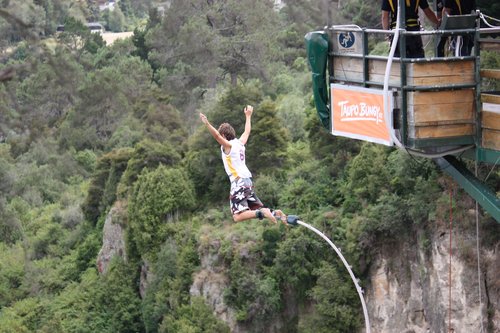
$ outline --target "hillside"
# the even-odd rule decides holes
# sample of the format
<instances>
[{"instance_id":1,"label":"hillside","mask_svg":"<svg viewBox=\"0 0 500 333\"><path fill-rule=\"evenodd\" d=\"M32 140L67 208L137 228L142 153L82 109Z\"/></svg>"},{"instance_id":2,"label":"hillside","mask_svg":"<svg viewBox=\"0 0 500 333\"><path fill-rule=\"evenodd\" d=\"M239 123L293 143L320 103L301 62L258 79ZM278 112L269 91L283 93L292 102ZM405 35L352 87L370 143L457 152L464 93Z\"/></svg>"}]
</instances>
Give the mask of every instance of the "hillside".
<instances>
[{"instance_id":1,"label":"hillside","mask_svg":"<svg viewBox=\"0 0 500 333\"><path fill-rule=\"evenodd\" d=\"M350 0L338 11L338 1L284 1L278 9L272 1L172 1L168 2L117 0L114 11L101 11L93 1L30 1L4 3L0 9L0 58L0 333L143 332L275 332L365 332L360 299L345 267L326 242L304 227L270 223L269 219L234 222L228 202L230 183L222 163L220 148L198 116L202 111L214 127L228 121L239 135L245 131L245 105L253 105L251 132L246 148L246 159L258 197L268 206L296 215L321 231L341 249L364 291L373 332L445 332L451 325L456 332L497 332L500 328L500 261L498 256L500 225L475 205L474 201L430 160L411 156L403 150L330 135L322 126L313 103L311 73L307 66L303 35L331 21L377 27L380 17L378 4ZM477 175L499 194L500 168L480 163ZM86 29L85 22L102 22L116 36L128 35L113 42ZM483 52L480 65L500 69L500 54ZM382 39L370 47L385 53L389 45ZM65 32L55 32L63 20Z\"/></svg>"}]
</instances>

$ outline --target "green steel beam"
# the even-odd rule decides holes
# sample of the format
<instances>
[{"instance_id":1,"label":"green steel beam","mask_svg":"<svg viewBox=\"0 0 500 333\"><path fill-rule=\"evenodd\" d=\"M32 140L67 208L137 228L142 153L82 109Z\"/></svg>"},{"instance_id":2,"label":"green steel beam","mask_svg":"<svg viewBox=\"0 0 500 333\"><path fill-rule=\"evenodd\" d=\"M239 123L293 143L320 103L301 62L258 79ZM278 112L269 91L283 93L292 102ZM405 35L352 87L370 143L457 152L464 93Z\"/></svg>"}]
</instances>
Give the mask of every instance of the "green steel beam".
<instances>
[{"instance_id":1,"label":"green steel beam","mask_svg":"<svg viewBox=\"0 0 500 333\"><path fill-rule=\"evenodd\" d=\"M475 149L467 150L467 151L463 153L462 157L468 159L475 160L478 162L483 162L488 164L492 164L493 166L494 167L500 164L500 151L483 148L477 147Z\"/></svg>"},{"instance_id":2,"label":"green steel beam","mask_svg":"<svg viewBox=\"0 0 500 333\"><path fill-rule=\"evenodd\" d=\"M484 162L496 165L499 164L500 160L500 151L483 148L476 148L476 160L480 162Z\"/></svg>"},{"instance_id":3,"label":"green steel beam","mask_svg":"<svg viewBox=\"0 0 500 333\"><path fill-rule=\"evenodd\" d=\"M480 181L453 156L444 156L433 160L440 166L442 170L449 174L464 190L482 206L484 210L488 212L496 221L500 223L500 200L487 186Z\"/></svg>"}]
</instances>

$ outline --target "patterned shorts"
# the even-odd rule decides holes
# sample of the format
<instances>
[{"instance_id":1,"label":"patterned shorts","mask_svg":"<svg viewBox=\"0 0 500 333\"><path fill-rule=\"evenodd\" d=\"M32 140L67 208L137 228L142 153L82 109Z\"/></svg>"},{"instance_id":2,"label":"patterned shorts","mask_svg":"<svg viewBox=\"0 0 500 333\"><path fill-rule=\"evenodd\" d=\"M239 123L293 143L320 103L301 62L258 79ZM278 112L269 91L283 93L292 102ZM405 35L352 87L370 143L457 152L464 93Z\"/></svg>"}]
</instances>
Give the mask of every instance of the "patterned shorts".
<instances>
[{"instance_id":1,"label":"patterned shorts","mask_svg":"<svg viewBox=\"0 0 500 333\"><path fill-rule=\"evenodd\" d=\"M232 182L231 181L230 200L230 206L232 214L237 214L247 210L254 210L263 207L263 205L259 198L256 195L253 188L252 180L249 178L240 178Z\"/></svg>"}]
</instances>

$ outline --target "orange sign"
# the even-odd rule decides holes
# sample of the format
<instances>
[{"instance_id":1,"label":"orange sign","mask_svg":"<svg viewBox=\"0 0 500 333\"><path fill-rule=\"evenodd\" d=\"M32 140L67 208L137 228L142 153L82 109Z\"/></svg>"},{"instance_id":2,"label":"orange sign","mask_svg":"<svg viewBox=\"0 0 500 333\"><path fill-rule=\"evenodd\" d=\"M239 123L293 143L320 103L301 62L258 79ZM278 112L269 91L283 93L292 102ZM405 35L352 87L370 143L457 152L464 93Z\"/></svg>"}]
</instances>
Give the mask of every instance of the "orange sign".
<instances>
[{"instance_id":1,"label":"orange sign","mask_svg":"<svg viewBox=\"0 0 500 333\"><path fill-rule=\"evenodd\" d=\"M383 91L381 90L335 84L331 84L332 134L387 145L393 145L389 132L384 114ZM391 98L387 99L391 104ZM389 105L389 111L393 107Z\"/></svg>"}]
</instances>

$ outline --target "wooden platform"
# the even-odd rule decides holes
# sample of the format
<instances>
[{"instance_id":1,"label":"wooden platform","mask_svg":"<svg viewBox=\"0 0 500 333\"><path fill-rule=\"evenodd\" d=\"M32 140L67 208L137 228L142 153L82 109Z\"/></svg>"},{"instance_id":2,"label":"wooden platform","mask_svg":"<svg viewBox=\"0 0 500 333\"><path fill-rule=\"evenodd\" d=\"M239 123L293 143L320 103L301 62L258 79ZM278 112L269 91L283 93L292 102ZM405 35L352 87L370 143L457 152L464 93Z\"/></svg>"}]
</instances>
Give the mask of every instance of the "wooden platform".
<instances>
[{"instance_id":1,"label":"wooden platform","mask_svg":"<svg viewBox=\"0 0 500 333\"><path fill-rule=\"evenodd\" d=\"M471 88L455 89L441 89L451 85L475 84L475 69L473 60L463 60L459 61L436 61L409 63L405 64L407 80L406 86L437 88L433 91L416 90L407 92L407 134L409 142L414 142L437 139L444 140L470 139L476 135L476 117L475 90ZM348 84L361 84L365 78L368 85L381 89L384 79L386 64L386 59L368 59L365 66L368 72L364 73L364 59L346 56L334 56L333 61L333 77L336 82L344 82ZM485 93L481 95L481 107L482 147L500 151L500 92L494 93ZM395 60L391 69L389 83L390 87L401 87L401 61ZM480 77L494 79L500 79L500 69L483 69ZM401 107L401 90L394 104Z\"/></svg>"}]
</instances>

